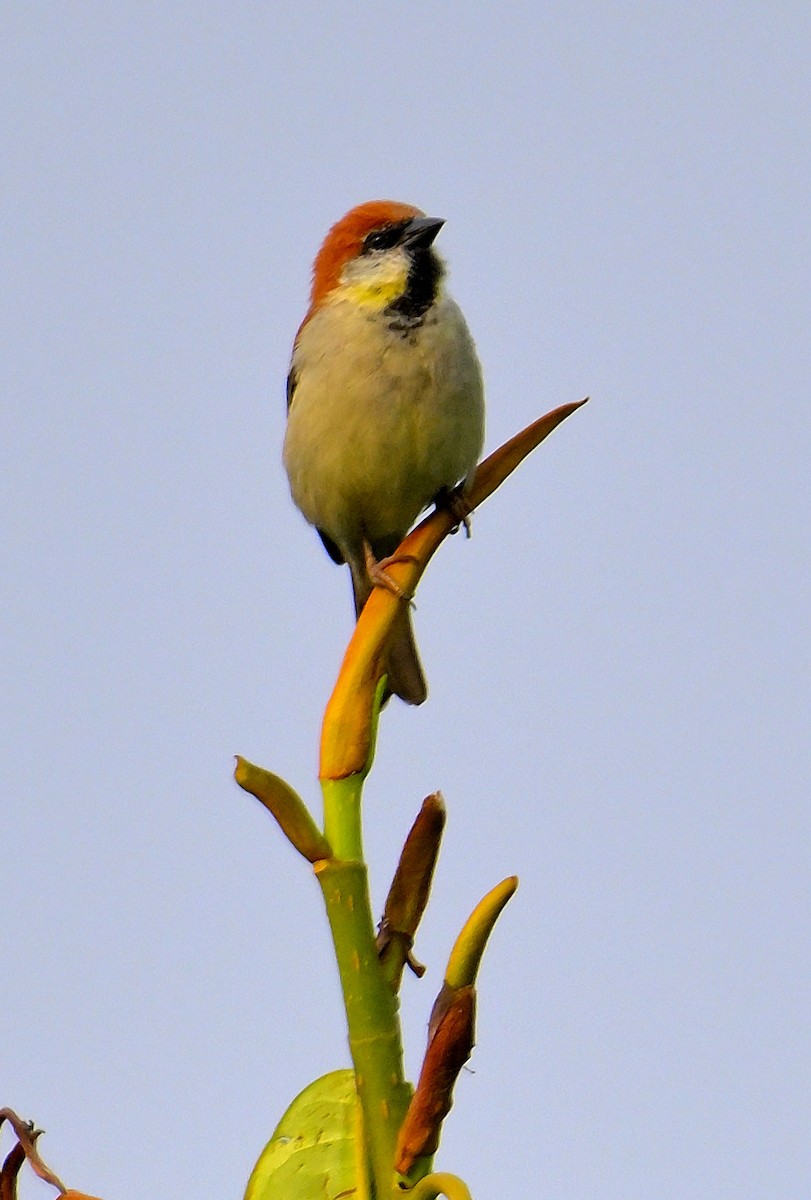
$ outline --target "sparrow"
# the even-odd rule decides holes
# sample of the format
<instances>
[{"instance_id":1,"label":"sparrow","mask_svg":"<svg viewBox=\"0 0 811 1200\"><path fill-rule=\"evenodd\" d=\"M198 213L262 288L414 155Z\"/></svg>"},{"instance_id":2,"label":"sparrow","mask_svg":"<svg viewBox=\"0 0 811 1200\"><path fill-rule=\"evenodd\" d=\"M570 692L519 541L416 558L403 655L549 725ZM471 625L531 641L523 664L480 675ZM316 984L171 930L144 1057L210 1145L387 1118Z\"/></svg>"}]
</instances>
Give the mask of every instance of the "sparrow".
<instances>
[{"instance_id":1,"label":"sparrow","mask_svg":"<svg viewBox=\"0 0 811 1200\"><path fill-rule=\"evenodd\" d=\"M433 503L461 502L483 447L484 401L482 374L474 343L460 308L445 290L445 266L433 244L445 220L428 216L412 205L385 200L363 203L349 211L329 230L314 262L310 307L295 337L287 386L288 416L283 456L292 498L308 522L314 526L332 560L349 565L357 617L375 585L402 594L385 568L419 514ZM421 704L428 693L413 634L409 600L405 597L389 641L385 666L389 690L409 704Z\"/></svg>"}]
</instances>

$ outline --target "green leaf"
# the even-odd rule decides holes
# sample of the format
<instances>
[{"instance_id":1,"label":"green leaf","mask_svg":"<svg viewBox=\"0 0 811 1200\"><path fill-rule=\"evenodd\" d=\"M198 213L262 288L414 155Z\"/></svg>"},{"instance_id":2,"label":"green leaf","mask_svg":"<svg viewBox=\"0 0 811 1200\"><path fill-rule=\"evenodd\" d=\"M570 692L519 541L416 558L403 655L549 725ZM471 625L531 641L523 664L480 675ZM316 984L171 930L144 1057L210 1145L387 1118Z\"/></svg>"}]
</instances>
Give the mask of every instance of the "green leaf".
<instances>
[{"instance_id":1,"label":"green leaf","mask_svg":"<svg viewBox=\"0 0 811 1200\"><path fill-rule=\"evenodd\" d=\"M255 1166L247 1186L244 1200L339 1200L368 1200L369 1190L362 1134L360 1105L357 1096L353 1070L346 1069L329 1073L312 1083L299 1094L286 1111Z\"/></svg>"}]
</instances>

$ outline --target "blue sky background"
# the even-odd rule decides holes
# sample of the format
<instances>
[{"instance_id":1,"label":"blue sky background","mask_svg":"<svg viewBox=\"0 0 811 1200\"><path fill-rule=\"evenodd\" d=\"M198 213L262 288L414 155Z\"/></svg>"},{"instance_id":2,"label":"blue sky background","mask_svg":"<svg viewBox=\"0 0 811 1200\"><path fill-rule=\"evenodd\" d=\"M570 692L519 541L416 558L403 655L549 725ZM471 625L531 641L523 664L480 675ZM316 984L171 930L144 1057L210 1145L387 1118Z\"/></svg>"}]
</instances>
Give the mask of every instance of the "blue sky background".
<instances>
[{"instance_id":1,"label":"blue sky background","mask_svg":"<svg viewBox=\"0 0 811 1200\"><path fill-rule=\"evenodd\" d=\"M392 196L448 219L440 240L487 375L489 450L542 412L590 393L592 397L475 518L473 541L449 540L420 589L416 626L432 694L422 710L388 706L367 801L368 850L379 908L404 834L425 793L441 788L450 818L434 894L416 949L430 973L404 982L403 1015L411 1077L420 1066L427 1016L457 927L485 890L514 871L522 883L495 933L481 976L477 1050L459 1085L437 1165L464 1175L478 1200L509 1195L559 1200L807 1200L811 1186L809 874L809 190L811 10L804 4L229 4L87 3L6 4L0 41L2 182L0 407L3 907L1 1100L47 1128L41 1151L70 1186L113 1200L240 1197L251 1166L289 1100L315 1076L348 1062L342 1012L319 894L306 868L230 776L236 751L284 775L314 804L319 719L352 625L349 586L291 504L280 462L288 349L306 305L311 260L328 226L357 201ZM25 1196L52 1194L28 1178Z\"/></svg>"}]
</instances>

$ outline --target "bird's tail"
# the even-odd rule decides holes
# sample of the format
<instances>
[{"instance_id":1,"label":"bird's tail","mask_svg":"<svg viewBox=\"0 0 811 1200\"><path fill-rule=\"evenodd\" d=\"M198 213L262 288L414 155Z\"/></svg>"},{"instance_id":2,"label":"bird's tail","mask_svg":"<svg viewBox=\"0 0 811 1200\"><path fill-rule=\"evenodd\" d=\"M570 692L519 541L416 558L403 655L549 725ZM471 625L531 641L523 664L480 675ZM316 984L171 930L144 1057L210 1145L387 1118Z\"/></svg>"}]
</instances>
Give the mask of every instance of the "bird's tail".
<instances>
[{"instance_id":1,"label":"bird's tail","mask_svg":"<svg viewBox=\"0 0 811 1200\"><path fill-rule=\"evenodd\" d=\"M412 706L422 704L427 697L427 685L419 657L412 625L410 604L402 599L390 636L386 657L386 672L388 679L388 691ZM351 564L356 616L360 613L372 589L364 567L357 569Z\"/></svg>"}]
</instances>

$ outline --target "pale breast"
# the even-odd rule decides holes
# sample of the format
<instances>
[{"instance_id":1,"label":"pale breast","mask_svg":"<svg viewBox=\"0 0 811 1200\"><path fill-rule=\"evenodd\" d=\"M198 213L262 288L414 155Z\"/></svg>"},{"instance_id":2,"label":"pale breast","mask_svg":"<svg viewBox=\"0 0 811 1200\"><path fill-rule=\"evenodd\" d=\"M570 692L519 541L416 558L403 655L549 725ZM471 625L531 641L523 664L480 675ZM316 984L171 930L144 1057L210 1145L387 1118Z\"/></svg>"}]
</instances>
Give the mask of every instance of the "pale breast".
<instances>
[{"instance_id":1,"label":"pale breast","mask_svg":"<svg viewBox=\"0 0 811 1200\"><path fill-rule=\"evenodd\" d=\"M479 364L464 318L452 299L443 298L418 327L401 332L391 328L384 313L368 313L342 301L322 308L301 331L294 355L297 384L288 420L284 459L294 500L309 521L329 534L340 546L357 546L364 535L373 543L401 537L441 489L452 487L469 473L482 450L484 417L483 388Z\"/></svg>"}]
</instances>

